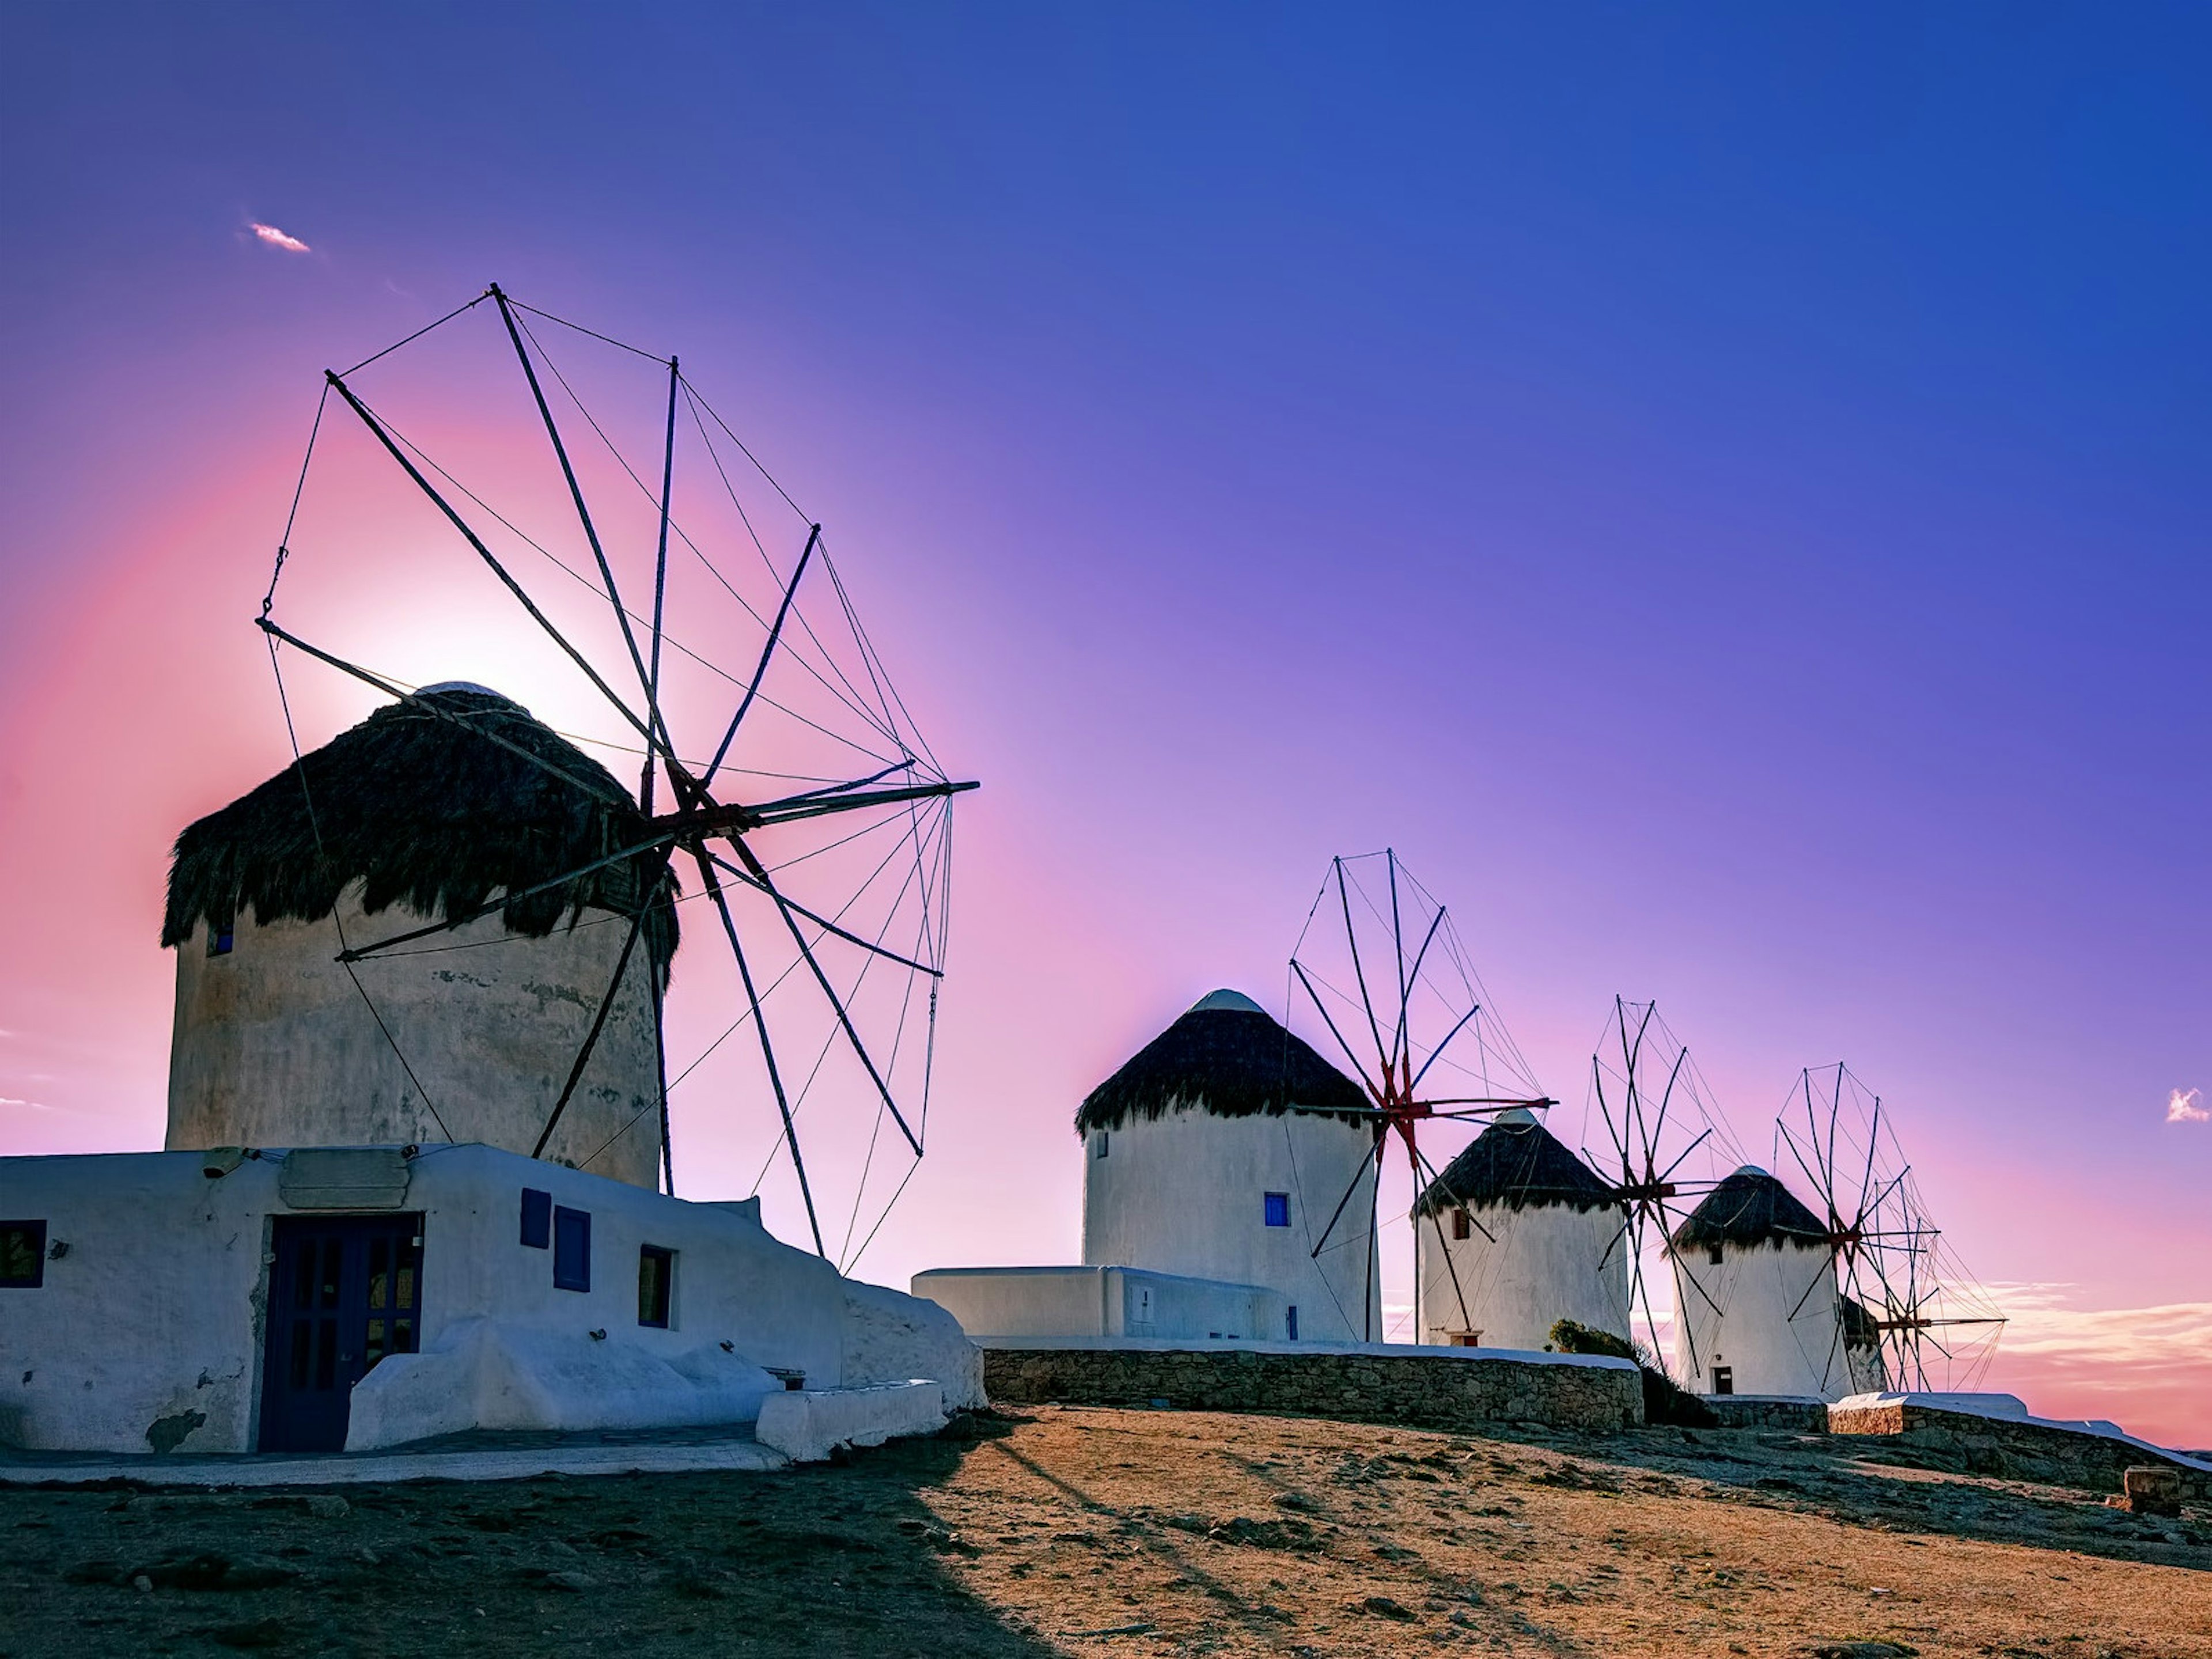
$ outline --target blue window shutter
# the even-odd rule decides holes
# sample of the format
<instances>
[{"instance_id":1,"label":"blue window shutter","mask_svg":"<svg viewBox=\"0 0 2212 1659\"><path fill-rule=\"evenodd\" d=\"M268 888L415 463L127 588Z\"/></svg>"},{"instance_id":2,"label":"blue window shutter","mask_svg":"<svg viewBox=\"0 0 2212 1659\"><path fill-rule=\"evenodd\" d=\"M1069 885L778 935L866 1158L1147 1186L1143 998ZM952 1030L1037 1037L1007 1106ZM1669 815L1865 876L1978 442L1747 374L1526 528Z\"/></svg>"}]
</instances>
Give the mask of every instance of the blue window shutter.
<instances>
[{"instance_id":1,"label":"blue window shutter","mask_svg":"<svg viewBox=\"0 0 2212 1659\"><path fill-rule=\"evenodd\" d=\"M520 1243L526 1248L547 1249L550 1243L551 1199L549 1192L526 1188L521 1191Z\"/></svg>"},{"instance_id":2,"label":"blue window shutter","mask_svg":"<svg viewBox=\"0 0 2212 1659\"><path fill-rule=\"evenodd\" d=\"M554 1283L557 1288L586 1292L591 1289L590 1219L588 1212L557 1206L553 1213L554 1258Z\"/></svg>"},{"instance_id":3,"label":"blue window shutter","mask_svg":"<svg viewBox=\"0 0 2212 1659\"><path fill-rule=\"evenodd\" d=\"M1288 1340L1294 1341L1298 1340L1298 1310L1296 1304L1289 1304L1286 1310L1286 1333Z\"/></svg>"},{"instance_id":4,"label":"blue window shutter","mask_svg":"<svg viewBox=\"0 0 2212 1659\"><path fill-rule=\"evenodd\" d=\"M1290 1200L1287 1193L1266 1193L1264 1196L1264 1212L1265 1225L1273 1228L1287 1228L1290 1224Z\"/></svg>"}]
</instances>

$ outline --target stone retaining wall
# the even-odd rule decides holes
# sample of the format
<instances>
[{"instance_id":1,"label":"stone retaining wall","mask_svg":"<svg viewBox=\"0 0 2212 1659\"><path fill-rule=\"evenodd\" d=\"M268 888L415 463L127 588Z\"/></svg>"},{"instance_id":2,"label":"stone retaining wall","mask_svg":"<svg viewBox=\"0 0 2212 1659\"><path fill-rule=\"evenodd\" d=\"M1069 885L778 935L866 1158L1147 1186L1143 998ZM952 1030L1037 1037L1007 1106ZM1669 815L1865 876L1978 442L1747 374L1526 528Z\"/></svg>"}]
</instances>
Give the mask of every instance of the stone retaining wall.
<instances>
[{"instance_id":1,"label":"stone retaining wall","mask_svg":"<svg viewBox=\"0 0 2212 1659\"><path fill-rule=\"evenodd\" d=\"M1724 1428L1780 1430L1817 1434L1827 1431L1828 1406L1818 1400L1768 1396L1732 1395L1698 1395L1698 1400L1712 1412L1718 1424Z\"/></svg>"},{"instance_id":2,"label":"stone retaining wall","mask_svg":"<svg viewBox=\"0 0 2212 1659\"><path fill-rule=\"evenodd\" d=\"M984 1354L986 1392L997 1403L1143 1404L1161 1400L1178 1409L1273 1413L1454 1430L1512 1421L1583 1432L1605 1432L1642 1425L1640 1375L1632 1364L1547 1364L1513 1359L1317 1350L1289 1352L1221 1348L1093 1348L989 1346Z\"/></svg>"},{"instance_id":3,"label":"stone retaining wall","mask_svg":"<svg viewBox=\"0 0 2212 1659\"><path fill-rule=\"evenodd\" d=\"M2172 1468L2179 1473L2184 1496L2197 1500L2212 1499L2212 1475L2142 1444L2051 1425L1992 1419L1899 1401L1869 1407L1827 1408L1828 1428L1832 1433L1887 1437L1915 1450L1960 1462L1967 1472L2072 1486L2106 1493L2121 1492L2124 1471L2133 1465Z\"/></svg>"}]
</instances>

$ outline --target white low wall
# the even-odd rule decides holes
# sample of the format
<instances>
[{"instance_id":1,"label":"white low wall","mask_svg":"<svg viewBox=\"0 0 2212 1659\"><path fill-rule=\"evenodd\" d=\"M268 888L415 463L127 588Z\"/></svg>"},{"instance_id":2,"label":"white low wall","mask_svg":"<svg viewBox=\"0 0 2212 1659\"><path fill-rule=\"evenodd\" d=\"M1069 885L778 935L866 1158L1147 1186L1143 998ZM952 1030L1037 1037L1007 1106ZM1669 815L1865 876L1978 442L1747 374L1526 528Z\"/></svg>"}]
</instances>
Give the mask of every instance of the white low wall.
<instances>
[{"instance_id":1,"label":"white low wall","mask_svg":"<svg viewBox=\"0 0 2212 1659\"><path fill-rule=\"evenodd\" d=\"M933 1382L915 1380L829 1392L794 1391L771 1395L760 1407L756 1436L758 1442L799 1462L823 1461L840 1447L878 1445L889 1439L933 1432L946 1421L941 1389Z\"/></svg>"},{"instance_id":2,"label":"white low wall","mask_svg":"<svg viewBox=\"0 0 2212 1659\"><path fill-rule=\"evenodd\" d=\"M799 1376L814 1390L932 1376L955 1407L981 1404L981 1359L949 1314L898 1292L844 1280L822 1259L779 1243L740 1207L691 1202L483 1146L435 1146L410 1161L402 1210L423 1217L420 1352L386 1358L357 1387L350 1445L386 1445L469 1427L566 1429L750 1420L763 1392L761 1367ZM256 1446L272 1218L291 1212L279 1189L281 1152L248 1160L210 1180L197 1152L0 1158L0 1217L44 1219L51 1243L64 1245L37 1289L0 1289L0 1442L30 1449L239 1452ZM576 1292L553 1285L551 1251L520 1243L520 1194L527 1187L592 1216L592 1288ZM639 1248L648 1243L676 1253L668 1328L638 1323Z\"/></svg>"},{"instance_id":3,"label":"white low wall","mask_svg":"<svg viewBox=\"0 0 2212 1659\"><path fill-rule=\"evenodd\" d=\"M1200 1279L1117 1265L934 1269L918 1273L911 1282L912 1293L950 1310L969 1338L1043 1336L1281 1340L1285 1339L1285 1297L1266 1287Z\"/></svg>"}]
</instances>

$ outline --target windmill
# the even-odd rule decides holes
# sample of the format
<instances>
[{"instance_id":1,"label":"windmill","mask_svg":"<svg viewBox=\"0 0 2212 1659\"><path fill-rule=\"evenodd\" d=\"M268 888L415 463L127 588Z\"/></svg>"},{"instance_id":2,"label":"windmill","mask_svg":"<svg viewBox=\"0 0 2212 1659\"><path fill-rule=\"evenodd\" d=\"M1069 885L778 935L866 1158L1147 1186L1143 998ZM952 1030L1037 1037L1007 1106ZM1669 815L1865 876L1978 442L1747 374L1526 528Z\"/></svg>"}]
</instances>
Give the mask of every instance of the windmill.
<instances>
[{"instance_id":1,"label":"windmill","mask_svg":"<svg viewBox=\"0 0 2212 1659\"><path fill-rule=\"evenodd\" d=\"M378 965L403 956L472 949L456 932L502 905L573 896L570 929L611 925L624 933L613 978L570 1065L548 1082L539 1155L571 1105L641 936L668 931L677 905L704 903L727 956L686 967L680 1018L653 990L664 1186L675 1189L669 1103L683 1102L688 1125L723 1136L741 1105L787 1171L817 1252L848 1267L873 1237L923 1153L946 936L952 797L977 786L952 779L931 754L863 624L821 525L803 513L678 363L517 301L496 285L346 371L328 371L260 616L289 731L303 702L335 702L345 681L510 752L567 793L580 820L642 827L537 887L343 945L340 961L404 1066L410 1033L377 1007ZM564 737L634 764L636 792L564 768L425 683L456 655L521 678ZM802 1150L802 1121L854 1156L829 1181ZM287 688L286 663L296 656L343 677L325 689ZM828 1186L848 1200L842 1238L825 1230ZM629 899L584 920L587 894L604 910L610 872ZM335 807L308 800L316 836Z\"/></svg>"},{"instance_id":2,"label":"windmill","mask_svg":"<svg viewBox=\"0 0 2212 1659\"><path fill-rule=\"evenodd\" d=\"M1824 1370L1849 1376L1860 1391L1970 1385L1987 1366L2005 1321L1954 1257L1930 1221L1882 1099L1841 1063L1802 1071L1776 1125L1777 1163L1784 1150L1813 1190L1842 1299L1842 1312Z\"/></svg>"},{"instance_id":3,"label":"windmill","mask_svg":"<svg viewBox=\"0 0 2212 1659\"><path fill-rule=\"evenodd\" d=\"M1654 1364L1665 1364L1650 1285L1671 1237L1692 1207L1691 1200L1717 1184L1708 1172L1715 1153L1728 1152L1730 1168L1736 1163L1729 1132L1686 1048L1659 1015L1656 1001L1632 1002L1617 995L1603 1035L1593 1053L1589 1099L1606 1137L1603 1151L1590 1150L1585 1119L1583 1158L1601 1174L1613 1178L1620 1224L1600 1265L1602 1269L1620 1251L1627 1259L1631 1322L1641 1313ZM1708 1170L1703 1177L1683 1173L1686 1168ZM1691 1279L1694 1293L1705 1293Z\"/></svg>"},{"instance_id":4,"label":"windmill","mask_svg":"<svg viewBox=\"0 0 2212 1659\"><path fill-rule=\"evenodd\" d=\"M1375 1172L1359 1170L1311 1246L1315 1259L1332 1246L1363 1183L1372 1207L1379 1203L1379 1178L1393 1139L1403 1148L1416 1193L1437 1179L1437 1169L1419 1144L1420 1126L1434 1121L1483 1121L1510 1109L1542 1109L1556 1104L1534 1085L1528 1064L1497 1019L1446 910L1386 848L1379 853L1333 859L1291 957L1291 1025L1316 1024L1341 1057L1368 1096ZM1372 1287L1376 1217L1364 1217ZM1470 1319L1453 1270L1462 1324ZM1443 1243L1442 1219L1430 1216ZM1364 1329L1376 1328L1370 1306Z\"/></svg>"}]
</instances>

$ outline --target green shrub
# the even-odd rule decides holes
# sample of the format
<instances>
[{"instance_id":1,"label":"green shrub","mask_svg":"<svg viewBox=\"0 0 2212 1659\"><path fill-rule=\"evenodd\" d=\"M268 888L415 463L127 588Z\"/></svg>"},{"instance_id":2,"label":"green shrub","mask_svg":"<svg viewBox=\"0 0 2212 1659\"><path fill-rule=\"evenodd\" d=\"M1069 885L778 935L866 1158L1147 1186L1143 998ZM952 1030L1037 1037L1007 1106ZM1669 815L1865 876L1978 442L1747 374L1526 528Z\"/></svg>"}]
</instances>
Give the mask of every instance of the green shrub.
<instances>
[{"instance_id":1,"label":"green shrub","mask_svg":"<svg viewBox=\"0 0 2212 1659\"><path fill-rule=\"evenodd\" d=\"M1700 1399L1680 1389L1655 1364L1647 1351L1621 1336L1564 1318L1555 1323L1551 1331L1553 1343L1560 1352L1601 1356L1629 1360L1638 1364L1641 1376L1644 1417L1647 1424L1697 1427L1713 1427L1718 1420Z\"/></svg>"}]
</instances>

